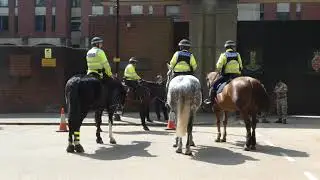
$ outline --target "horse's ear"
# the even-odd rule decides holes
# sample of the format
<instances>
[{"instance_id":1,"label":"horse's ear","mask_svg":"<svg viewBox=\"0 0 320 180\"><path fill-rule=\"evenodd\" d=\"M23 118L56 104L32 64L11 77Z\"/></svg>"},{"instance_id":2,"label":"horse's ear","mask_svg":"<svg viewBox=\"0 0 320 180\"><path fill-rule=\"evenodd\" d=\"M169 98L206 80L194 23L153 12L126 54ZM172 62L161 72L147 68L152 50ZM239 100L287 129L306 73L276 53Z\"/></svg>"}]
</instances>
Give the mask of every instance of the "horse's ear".
<instances>
[{"instance_id":1,"label":"horse's ear","mask_svg":"<svg viewBox=\"0 0 320 180\"><path fill-rule=\"evenodd\" d=\"M171 70L171 68L169 64L167 62L166 64L168 69Z\"/></svg>"}]
</instances>

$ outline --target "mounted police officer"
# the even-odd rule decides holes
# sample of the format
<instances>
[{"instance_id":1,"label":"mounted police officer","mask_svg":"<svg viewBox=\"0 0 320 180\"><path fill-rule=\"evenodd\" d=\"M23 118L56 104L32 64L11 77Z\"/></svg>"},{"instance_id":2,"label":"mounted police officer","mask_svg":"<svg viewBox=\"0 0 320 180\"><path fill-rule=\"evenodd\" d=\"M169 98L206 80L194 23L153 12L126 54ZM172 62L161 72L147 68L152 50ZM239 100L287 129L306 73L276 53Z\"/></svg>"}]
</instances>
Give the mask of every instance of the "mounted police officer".
<instances>
[{"instance_id":1,"label":"mounted police officer","mask_svg":"<svg viewBox=\"0 0 320 180\"><path fill-rule=\"evenodd\" d=\"M194 73L197 67L197 63L195 58L193 54L190 51L191 44L189 40L185 39L183 39L179 42L178 47L179 45L179 51L175 52L170 62L170 68L173 69L173 77L175 77L179 75L194 75Z\"/></svg>"},{"instance_id":2,"label":"mounted police officer","mask_svg":"<svg viewBox=\"0 0 320 180\"><path fill-rule=\"evenodd\" d=\"M214 102L214 98L215 98L218 85L235 78L241 75L241 72L243 68L241 57L239 53L235 51L236 45L235 41L229 40L227 41L226 41L224 46L226 50L227 51L221 54L217 63L216 66L217 71L219 72L221 76L216 80L212 86L209 91L209 98L204 101L205 104L210 104Z\"/></svg>"},{"instance_id":3,"label":"mounted police officer","mask_svg":"<svg viewBox=\"0 0 320 180\"><path fill-rule=\"evenodd\" d=\"M126 85L132 88L135 93L140 85L140 84L143 80L136 72L136 66L138 62L138 61L135 57L131 57L129 60L129 62L125 69L124 74L124 80Z\"/></svg>"},{"instance_id":4,"label":"mounted police officer","mask_svg":"<svg viewBox=\"0 0 320 180\"><path fill-rule=\"evenodd\" d=\"M102 79L104 74L108 77L112 78L113 77L110 65L109 64L108 60L103 50L101 49L103 45L103 39L99 37L93 37L91 41L92 48L87 52L87 56L86 57L88 69L87 70L87 74L90 75L91 75L99 79Z\"/></svg>"}]
</instances>

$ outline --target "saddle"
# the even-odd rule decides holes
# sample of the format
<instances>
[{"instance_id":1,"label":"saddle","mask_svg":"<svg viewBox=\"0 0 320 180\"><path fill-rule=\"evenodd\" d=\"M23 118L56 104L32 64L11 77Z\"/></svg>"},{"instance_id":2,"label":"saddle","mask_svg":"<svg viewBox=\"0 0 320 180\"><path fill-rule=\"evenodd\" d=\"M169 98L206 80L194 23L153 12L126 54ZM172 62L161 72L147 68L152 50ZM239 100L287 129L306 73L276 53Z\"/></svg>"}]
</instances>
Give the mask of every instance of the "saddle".
<instances>
[{"instance_id":1,"label":"saddle","mask_svg":"<svg viewBox=\"0 0 320 180\"><path fill-rule=\"evenodd\" d=\"M233 79L234 78L230 79L227 81L219 84L217 88L216 94L218 94L222 92L225 86L233 80Z\"/></svg>"}]
</instances>

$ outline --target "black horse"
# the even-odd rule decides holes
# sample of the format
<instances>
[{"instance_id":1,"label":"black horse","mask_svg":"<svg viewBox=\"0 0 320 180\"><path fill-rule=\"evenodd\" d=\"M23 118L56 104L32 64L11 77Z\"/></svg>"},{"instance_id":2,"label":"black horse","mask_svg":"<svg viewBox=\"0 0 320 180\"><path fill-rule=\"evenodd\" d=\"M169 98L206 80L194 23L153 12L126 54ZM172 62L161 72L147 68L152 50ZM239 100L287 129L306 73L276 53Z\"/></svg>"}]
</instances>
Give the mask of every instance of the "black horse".
<instances>
[{"instance_id":1,"label":"black horse","mask_svg":"<svg viewBox=\"0 0 320 180\"><path fill-rule=\"evenodd\" d=\"M160 114L160 110L159 109L161 108L164 114L165 121L166 120L168 120L168 110L166 106L165 107L166 97L166 92L165 85L161 83L161 84L155 82L149 81L145 81L145 80L140 82L140 86L137 88L136 93L138 97L139 111L141 122L142 125L144 130L149 131L149 129L147 125L146 124L145 120L151 121L149 115L151 102L156 102L160 103L160 105L156 111L156 112ZM134 94L130 90L127 96L130 97L126 99L134 99L132 94Z\"/></svg>"},{"instance_id":2,"label":"black horse","mask_svg":"<svg viewBox=\"0 0 320 180\"><path fill-rule=\"evenodd\" d=\"M102 121L101 117L104 110L108 111L109 121L108 120L109 128L109 136L111 145L116 143L112 131L113 119L113 115L116 110L123 108L125 102L126 92L124 87L119 80L115 79L108 78L104 78L101 80L91 75L75 75L68 80L65 87L65 95L66 103L68 110L68 114L69 136L68 140L69 144L67 148L67 152L84 152L84 150L80 143L80 128L84 119L87 115L88 112L93 111L95 112L95 120L97 129L96 132L96 143L102 144L103 142L101 136L100 137L101 128L100 128ZM72 140L74 135L74 141Z\"/></svg>"}]
</instances>

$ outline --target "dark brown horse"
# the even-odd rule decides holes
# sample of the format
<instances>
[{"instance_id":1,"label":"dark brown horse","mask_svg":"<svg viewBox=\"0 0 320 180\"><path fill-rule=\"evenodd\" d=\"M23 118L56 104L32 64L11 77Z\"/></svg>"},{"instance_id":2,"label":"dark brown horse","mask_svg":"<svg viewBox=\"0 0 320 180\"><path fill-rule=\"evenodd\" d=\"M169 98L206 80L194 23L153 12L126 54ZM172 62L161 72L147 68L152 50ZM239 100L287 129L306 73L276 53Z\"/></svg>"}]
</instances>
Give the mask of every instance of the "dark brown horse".
<instances>
[{"instance_id":1,"label":"dark brown horse","mask_svg":"<svg viewBox=\"0 0 320 180\"><path fill-rule=\"evenodd\" d=\"M246 76L241 76L243 77L238 77L230 81L223 89L220 93L218 93L215 99L215 104L212 108L216 115L217 121L217 125L218 133L217 137L216 142L225 142L226 138L227 114L229 112L233 112L240 111L240 117L244 120L246 129L247 130L246 139L245 150L252 150L256 149L256 137L255 132L257 121L257 113L263 111L268 110L269 106L269 98L267 93L264 87L259 80ZM218 78L220 73L215 72L210 72L207 76L207 85L209 89ZM220 121L221 116L222 112L224 114L224 118L223 122L224 128L224 132L221 140Z\"/></svg>"}]
</instances>

